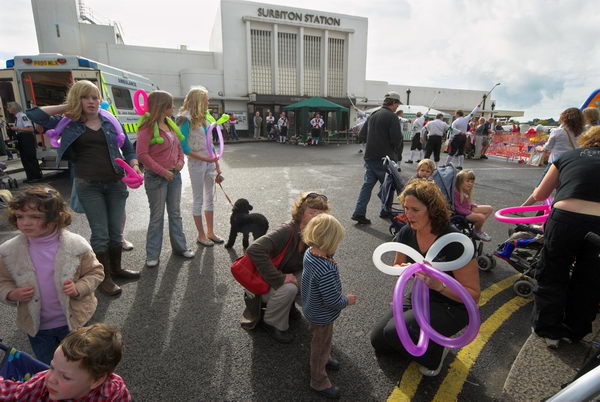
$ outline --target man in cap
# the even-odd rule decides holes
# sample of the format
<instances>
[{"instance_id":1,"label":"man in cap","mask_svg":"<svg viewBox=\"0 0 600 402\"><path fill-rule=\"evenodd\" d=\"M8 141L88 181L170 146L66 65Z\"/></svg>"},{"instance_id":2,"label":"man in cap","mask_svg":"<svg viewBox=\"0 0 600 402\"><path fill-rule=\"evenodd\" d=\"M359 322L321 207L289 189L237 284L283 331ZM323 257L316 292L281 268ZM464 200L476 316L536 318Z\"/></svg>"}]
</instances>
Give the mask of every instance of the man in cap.
<instances>
[{"instance_id":1,"label":"man in cap","mask_svg":"<svg viewBox=\"0 0 600 402\"><path fill-rule=\"evenodd\" d=\"M366 140L366 147L364 157L365 172L363 185L360 191L354 212L351 218L361 224L371 224L370 220L366 218L366 210L371 196L372 190L378 180L382 184L385 176L385 168L382 160L386 156L395 161L400 161L402 157L403 145L403 139L399 120L395 113L401 103L399 93L391 91L384 95L384 100L381 108L370 115L359 134L359 140Z\"/></svg>"}]
</instances>

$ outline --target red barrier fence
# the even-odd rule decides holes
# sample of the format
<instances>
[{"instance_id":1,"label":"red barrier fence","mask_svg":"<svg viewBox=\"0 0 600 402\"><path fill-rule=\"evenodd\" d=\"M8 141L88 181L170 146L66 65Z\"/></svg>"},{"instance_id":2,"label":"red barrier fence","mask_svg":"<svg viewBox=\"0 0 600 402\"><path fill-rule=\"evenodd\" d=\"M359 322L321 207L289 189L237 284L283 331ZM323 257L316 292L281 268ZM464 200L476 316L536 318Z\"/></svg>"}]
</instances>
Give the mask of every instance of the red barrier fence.
<instances>
[{"instance_id":1,"label":"red barrier fence","mask_svg":"<svg viewBox=\"0 0 600 402\"><path fill-rule=\"evenodd\" d=\"M509 160L517 160L521 163L523 163L530 159L534 152L535 145L531 142L530 137L522 133L516 133L505 131L496 131L491 137L491 142L486 154L505 157Z\"/></svg>"}]
</instances>

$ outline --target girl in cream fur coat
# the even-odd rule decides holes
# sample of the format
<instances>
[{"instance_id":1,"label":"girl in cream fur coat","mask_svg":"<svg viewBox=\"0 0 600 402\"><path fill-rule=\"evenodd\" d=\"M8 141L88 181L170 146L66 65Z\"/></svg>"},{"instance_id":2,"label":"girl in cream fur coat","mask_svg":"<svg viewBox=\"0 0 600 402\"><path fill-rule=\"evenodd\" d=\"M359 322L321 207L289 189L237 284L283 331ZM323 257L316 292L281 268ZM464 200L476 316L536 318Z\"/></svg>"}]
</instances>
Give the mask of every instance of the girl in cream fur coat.
<instances>
[{"instance_id":1,"label":"girl in cream fur coat","mask_svg":"<svg viewBox=\"0 0 600 402\"><path fill-rule=\"evenodd\" d=\"M71 330L84 326L95 312L97 301L94 292L104 277L103 268L96 258L89 244L84 238L65 229L72 221L65 201L56 190L48 186L36 186L25 190L9 203L8 221L19 230L20 234L0 245L0 301L17 306L17 327L27 333L33 350L38 359L49 365L56 348Z\"/></svg>"}]
</instances>

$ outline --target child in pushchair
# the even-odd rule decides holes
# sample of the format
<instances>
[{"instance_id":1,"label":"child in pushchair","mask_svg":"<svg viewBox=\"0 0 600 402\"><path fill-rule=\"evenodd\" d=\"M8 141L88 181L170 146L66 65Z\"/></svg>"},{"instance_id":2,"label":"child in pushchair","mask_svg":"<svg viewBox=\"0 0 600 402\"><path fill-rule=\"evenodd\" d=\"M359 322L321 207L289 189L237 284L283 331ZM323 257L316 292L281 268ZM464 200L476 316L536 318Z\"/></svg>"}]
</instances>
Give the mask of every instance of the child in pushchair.
<instances>
[{"instance_id":1,"label":"child in pushchair","mask_svg":"<svg viewBox=\"0 0 600 402\"><path fill-rule=\"evenodd\" d=\"M517 224L514 229L509 229L509 235L508 239L499 245L494 255L510 264L516 270L522 274L513 284L513 289L516 294L523 297L530 297L532 296L537 284L534 278L537 267L539 263L544 240L542 227L538 225L528 224Z\"/></svg>"},{"instance_id":2,"label":"child in pushchair","mask_svg":"<svg viewBox=\"0 0 600 402\"><path fill-rule=\"evenodd\" d=\"M473 223L467 220L466 216L456 213L454 202L454 192L456 181L457 170L451 162L446 166L437 168L433 173L432 178L448 201L449 208L452 212L450 220L453 225L461 232L472 239L475 249L475 256L480 270L487 271L493 268L496 264L492 254L483 254L483 243L480 238L476 233Z\"/></svg>"}]
</instances>

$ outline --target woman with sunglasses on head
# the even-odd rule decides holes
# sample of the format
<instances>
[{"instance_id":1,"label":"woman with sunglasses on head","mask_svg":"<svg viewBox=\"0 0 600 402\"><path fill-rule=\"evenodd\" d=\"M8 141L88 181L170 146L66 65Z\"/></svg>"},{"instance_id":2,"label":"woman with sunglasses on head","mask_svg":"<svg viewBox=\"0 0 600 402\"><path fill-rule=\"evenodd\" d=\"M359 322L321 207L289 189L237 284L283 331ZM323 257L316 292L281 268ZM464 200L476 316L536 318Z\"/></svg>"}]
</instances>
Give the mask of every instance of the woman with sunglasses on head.
<instances>
[{"instance_id":1,"label":"woman with sunglasses on head","mask_svg":"<svg viewBox=\"0 0 600 402\"><path fill-rule=\"evenodd\" d=\"M262 295L256 295L252 298L245 294L246 308L243 315L242 326L247 329L254 329L259 322L275 340L282 343L290 343L293 339L293 335L288 331L289 325L289 319L295 320L300 318L300 313L294 305L298 290L299 275L302 273L304 253L307 247L302 238L301 233L311 219L321 213L329 211L327 196L313 192L308 192L302 194L294 203L291 210L292 220L254 241L246 251L248 256L264 279L270 286L269 293ZM279 268L273 266L272 259L281 254L285 249L285 253ZM267 305L261 318L262 303Z\"/></svg>"},{"instance_id":2,"label":"woman with sunglasses on head","mask_svg":"<svg viewBox=\"0 0 600 402\"><path fill-rule=\"evenodd\" d=\"M111 275L127 279L138 279L140 272L123 269L121 264L122 246L122 228L128 191L126 185L121 181L125 170L114 161L116 157L124 159L139 173L139 164L131 143L126 135L120 147L116 129L110 121L99 113L101 98L100 92L94 83L83 79L73 84L67 94L66 103L62 105L36 107L25 112L31 120L47 129L55 128L64 116L73 120L63 129L57 155L57 165L63 159L69 160L73 163L75 175L73 188L85 212L91 231L90 243L94 252L104 268L105 278L98 288L108 295L118 295L122 289L112 281Z\"/></svg>"}]
</instances>

